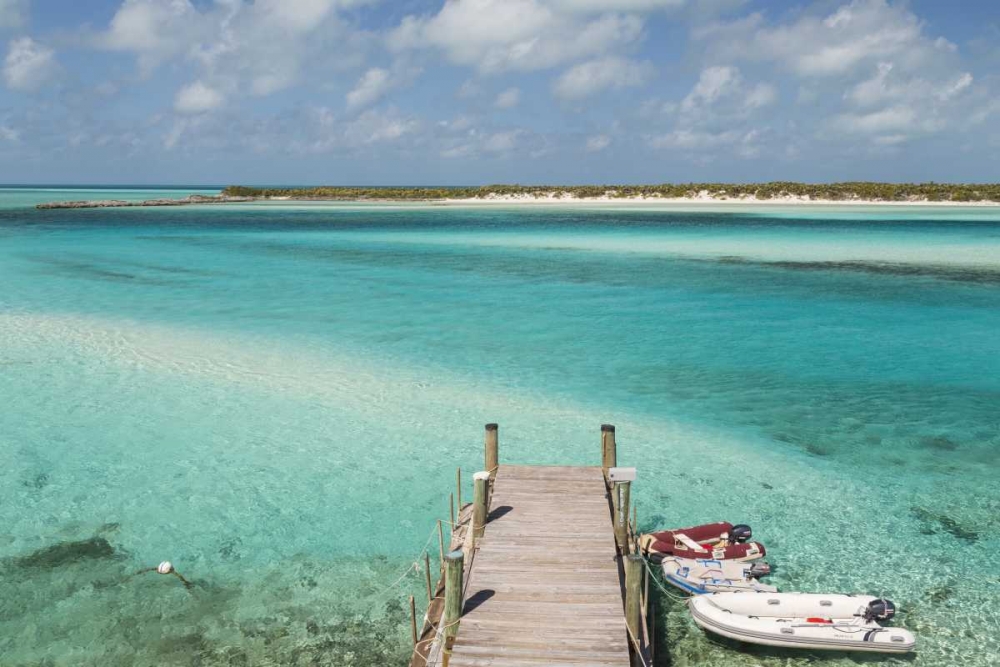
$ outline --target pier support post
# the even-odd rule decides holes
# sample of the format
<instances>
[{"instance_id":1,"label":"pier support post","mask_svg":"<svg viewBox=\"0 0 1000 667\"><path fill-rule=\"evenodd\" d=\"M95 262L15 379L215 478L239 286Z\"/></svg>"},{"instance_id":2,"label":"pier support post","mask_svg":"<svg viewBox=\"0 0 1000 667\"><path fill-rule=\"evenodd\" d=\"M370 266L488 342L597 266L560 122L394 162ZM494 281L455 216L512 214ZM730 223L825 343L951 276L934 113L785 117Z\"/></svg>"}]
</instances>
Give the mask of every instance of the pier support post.
<instances>
[{"instance_id":1,"label":"pier support post","mask_svg":"<svg viewBox=\"0 0 1000 667\"><path fill-rule=\"evenodd\" d=\"M494 423L489 423L485 425L485 469L490 475L491 479L495 478L499 460L498 453L498 424Z\"/></svg>"},{"instance_id":2,"label":"pier support post","mask_svg":"<svg viewBox=\"0 0 1000 667\"><path fill-rule=\"evenodd\" d=\"M445 601L441 627L442 633L443 646L446 654L450 654L451 648L458 631L458 625L462 611L464 552L461 550L454 550L445 555Z\"/></svg>"},{"instance_id":3,"label":"pier support post","mask_svg":"<svg viewBox=\"0 0 1000 667\"><path fill-rule=\"evenodd\" d=\"M477 540L484 535L488 512L491 475L489 471L482 471L474 474L473 478L474 482L473 528L473 536Z\"/></svg>"},{"instance_id":4,"label":"pier support post","mask_svg":"<svg viewBox=\"0 0 1000 667\"><path fill-rule=\"evenodd\" d=\"M614 511L614 530L617 543L622 554L629 553L628 537L629 517L630 489L631 482L627 481L615 482L612 487L612 495Z\"/></svg>"},{"instance_id":5,"label":"pier support post","mask_svg":"<svg viewBox=\"0 0 1000 667\"><path fill-rule=\"evenodd\" d=\"M615 426L610 424L602 424L601 429L602 455L602 468L606 479L609 468L616 467L617 463L616 451Z\"/></svg>"},{"instance_id":6,"label":"pier support post","mask_svg":"<svg viewBox=\"0 0 1000 667\"><path fill-rule=\"evenodd\" d=\"M629 633L635 645L635 650L640 651L642 647L638 645L640 640L641 606L641 595L643 568L643 560L640 554L631 554L625 560L625 579L626 583L625 604L625 611L626 621Z\"/></svg>"},{"instance_id":7,"label":"pier support post","mask_svg":"<svg viewBox=\"0 0 1000 667\"><path fill-rule=\"evenodd\" d=\"M442 522L440 519L437 522L439 541L439 570L444 568L444 540ZM448 532L451 534L451 531Z\"/></svg>"},{"instance_id":8,"label":"pier support post","mask_svg":"<svg viewBox=\"0 0 1000 667\"><path fill-rule=\"evenodd\" d=\"M415 598L411 595L409 598L411 621L411 633L413 646L416 646L418 639L418 634L416 616Z\"/></svg>"},{"instance_id":9,"label":"pier support post","mask_svg":"<svg viewBox=\"0 0 1000 667\"><path fill-rule=\"evenodd\" d=\"M429 555L425 550L424 556L425 566L425 577L427 597L429 605L432 601L434 596L432 586L431 579Z\"/></svg>"}]
</instances>

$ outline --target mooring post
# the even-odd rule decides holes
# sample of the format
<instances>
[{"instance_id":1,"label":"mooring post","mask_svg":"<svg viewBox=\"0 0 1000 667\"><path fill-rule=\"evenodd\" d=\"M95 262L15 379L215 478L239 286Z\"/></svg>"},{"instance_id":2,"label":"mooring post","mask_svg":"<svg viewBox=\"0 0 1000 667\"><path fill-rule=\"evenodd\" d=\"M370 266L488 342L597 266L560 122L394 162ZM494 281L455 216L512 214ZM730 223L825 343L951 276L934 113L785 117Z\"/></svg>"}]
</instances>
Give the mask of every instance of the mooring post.
<instances>
[{"instance_id":1,"label":"mooring post","mask_svg":"<svg viewBox=\"0 0 1000 667\"><path fill-rule=\"evenodd\" d=\"M415 599L412 595L409 598L411 617L411 632L413 645L416 646L418 641L418 636L416 616Z\"/></svg>"},{"instance_id":2,"label":"mooring post","mask_svg":"<svg viewBox=\"0 0 1000 667\"><path fill-rule=\"evenodd\" d=\"M617 543L623 554L629 553L628 537L630 490L630 481L622 481L613 483L612 490L615 514L614 521L614 530Z\"/></svg>"},{"instance_id":3,"label":"mooring post","mask_svg":"<svg viewBox=\"0 0 1000 667\"><path fill-rule=\"evenodd\" d=\"M457 633L462 608L464 553L461 549L447 553L445 557L445 602L442 623L442 635L446 654L450 654L452 644Z\"/></svg>"},{"instance_id":4,"label":"mooring post","mask_svg":"<svg viewBox=\"0 0 1000 667\"><path fill-rule=\"evenodd\" d=\"M491 479L495 478L499 460L498 455L498 424L494 423L489 423L485 425L485 470L490 473Z\"/></svg>"},{"instance_id":5,"label":"mooring post","mask_svg":"<svg viewBox=\"0 0 1000 667\"><path fill-rule=\"evenodd\" d=\"M461 467L456 468L456 493L458 516L461 517L462 503L462 495L461 472Z\"/></svg>"},{"instance_id":6,"label":"mooring post","mask_svg":"<svg viewBox=\"0 0 1000 667\"><path fill-rule=\"evenodd\" d=\"M641 651L640 640L641 606L641 589L643 566L642 556L638 554L631 554L625 560L625 574L626 584L625 607L626 621L629 633L635 644L635 648L637 652Z\"/></svg>"},{"instance_id":7,"label":"mooring post","mask_svg":"<svg viewBox=\"0 0 1000 667\"><path fill-rule=\"evenodd\" d=\"M602 468L606 479L610 468L616 467L617 463L616 452L615 426L610 424L604 424L601 426L602 458Z\"/></svg>"},{"instance_id":8,"label":"mooring post","mask_svg":"<svg viewBox=\"0 0 1000 667\"><path fill-rule=\"evenodd\" d=\"M426 587L428 602L429 604L433 599L434 595L433 594L430 569L429 554L425 551L424 555L425 565L425 573Z\"/></svg>"},{"instance_id":9,"label":"mooring post","mask_svg":"<svg viewBox=\"0 0 1000 667\"><path fill-rule=\"evenodd\" d=\"M442 521L439 519L437 522L439 541L439 569L443 569L444 565L444 545L443 530Z\"/></svg>"},{"instance_id":10,"label":"mooring post","mask_svg":"<svg viewBox=\"0 0 1000 667\"><path fill-rule=\"evenodd\" d=\"M453 532L457 528L455 507L454 498L453 492L449 497L450 510L451 528Z\"/></svg>"},{"instance_id":11,"label":"mooring post","mask_svg":"<svg viewBox=\"0 0 1000 667\"><path fill-rule=\"evenodd\" d=\"M487 471L482 471L474 474L473 535L477 540L484 535L488 512L488 504L490 481L490 473Z\"/></svg>"},{"instance_id":12,"label":"mooring post","mask_svg":"<svg viewBox=\"0 0 1000 667\"><path fill-rule=\"evenodd\" d=\"M637 514L637 502L632 505L632 520L630 528L630 532L633 543L633 548L636 552L639 547L638 543L639 539L638 533Z\"/></svg>"}]
</instances>

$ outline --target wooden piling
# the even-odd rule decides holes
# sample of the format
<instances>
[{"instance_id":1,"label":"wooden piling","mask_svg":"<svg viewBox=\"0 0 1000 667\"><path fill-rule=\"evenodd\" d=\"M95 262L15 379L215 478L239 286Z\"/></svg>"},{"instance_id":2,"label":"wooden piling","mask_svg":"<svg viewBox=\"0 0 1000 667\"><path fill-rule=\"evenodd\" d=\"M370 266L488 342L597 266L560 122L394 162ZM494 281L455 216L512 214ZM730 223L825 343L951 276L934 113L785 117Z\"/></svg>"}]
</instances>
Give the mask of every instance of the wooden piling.
<instances>
[{"instance_id":1,"label":"wooden piling","mask_svg":"<svg viewBox=\"0 0 1000 667\"><path fill-rule=\"evenodd\" d=\"M630 491L630 481L614 482L612 489L615 513L614 520L614 530L617 544L623 555L629 552L628 536Z\"/></svg>"},{"instance_id":2,"label":"wooden piling","mask_svg":"<svg viewBox=\"0 0 1000 667\"><path fill-rule=\"evenodd\" d=\"M490 473L487 471L482 471L474 474L473 536L476 540L484 535L486 522L488 514L488 502L490 482Z\"/></svg>"},{"instance_id":3,"label":"wooden piling","mask_svg":"<svg viewBox=\"0 0 1000 667\"><path fill-rule=\"evenodd\" d=\"M442 620L442 636L444 643L445 651L449 653L457 633L463 602L463 579L464 553L460 548L445 555L445 602Z\"/></svg>"},{"instance_id":4,"label":"wooden piling","mask_svg":"<svg viewBox=\"0 0 1000 667\"><path fill-rule=\"evenodd\" d=\"M639 547L638 543L639 539L637 519L637 503L632 503L632 520L630 530L631 538L633 545L633 550L638 551Z\"/></svg>"},{"instance_id":5,"label":"wooden piling","mask_svg":"<svg viewBox=\"0 0 1000 667\"><path fill-rule=\"evenodd\" d=\"M453 493L449 496L451 527L453 531L457 527L456 519L456 515L454 499L454 495Z\"/></svg>"},{"instance_id":6,"label":"wooden piling","mask_svg":"<svg viewBox=\"0 0 1000 667\"><path fill-rule=\"evenodd\" d=\"M494 423L489 423L485 425L485 454L484 459L485 465L485 469L490 475L491 479L495 478L499 462L498 451L498 424Z\"/></svg>"},{"instance_id":7,"label":"wooden piling","mask_svg":"<svg viewBox=\"0 0 1000 667\"><path fill-rule=\"evenodd\" d=\"M442 521L439 519L437 523L439 539L439 567L443 569L444 565L444 541Z\"/></svg>"},{"instance_id":8,"label":"wooden piling","mask_svg":"<svg viewBox=\"0 0 1000 667\"><path fill-rule=\"evenodd\" d=\"M636 651L641 651L640 641L641 605L641 588L643 568L643 560L640 554L631 554L625 560L625 576L626 582L625 613L628 630Z\"/></svg>"},{"instance_id":9,"label":"wooden piling","mask_svg":"<svg viewBox=\"0 0 1000 667\"><path fill-rule=\"evenodd\" d=\"M602 468L606 479L607 477L608 469L617 466L615 431L615 426L610 424L604 424L601 426L602 458Z\"/></svg>"},{"instance_id":10,"label":"wooden piling","mask_svg":"<svg viewBox=\"0 0 1000 667\"><path fill-rule=\"evenodd\" d=\"M413 645L416 646L418 639L417 623L416 618L415 598L411 595L409 598L411 617L411 632Z\"/></svg>"},{"instance_id":11,"label":"wooden piling","mask_svg":"<svg viewBox=\"0 0 1000 667\"><path fill-rule=\"evenodd\" d=\"M462 492L461 473L461 469L459 466L456 470L456 495L458 512L460 513L462 508Z\"/></svg>"},{"instance_id":12,"label":"wooden piling","mask_svg":"<svg viewBox=\"0 0 1000 667\"><path fill-rule=\"evenodd\" d=\"M433 595L431 575L430 569L429 554L425 551L424 555L425 565L425 574L427 598L429 604L433 599L434 595Z\"/></svg>"}]
</instances>

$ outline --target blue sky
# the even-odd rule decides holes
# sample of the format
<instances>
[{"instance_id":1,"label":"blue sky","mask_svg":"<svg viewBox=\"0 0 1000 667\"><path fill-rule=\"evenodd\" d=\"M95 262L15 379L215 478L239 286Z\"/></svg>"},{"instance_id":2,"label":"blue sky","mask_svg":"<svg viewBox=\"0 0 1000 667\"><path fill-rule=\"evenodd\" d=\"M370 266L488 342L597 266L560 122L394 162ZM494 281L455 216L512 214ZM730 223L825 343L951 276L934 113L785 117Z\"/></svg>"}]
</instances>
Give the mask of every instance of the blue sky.
<instances>
[{"instance_id":1,"label":"blue sky","mask_svg":"<svg viewBox=\"0 0 1000 667\"><path fill-rule=\"evenodd\" d=\"M5 48L0 91L0 183L232 183L433 184L803 180L1000 181L1000 4L993 0L814 0L292 0L0 0L0 44Z\"/></svg>"}]
</instances>

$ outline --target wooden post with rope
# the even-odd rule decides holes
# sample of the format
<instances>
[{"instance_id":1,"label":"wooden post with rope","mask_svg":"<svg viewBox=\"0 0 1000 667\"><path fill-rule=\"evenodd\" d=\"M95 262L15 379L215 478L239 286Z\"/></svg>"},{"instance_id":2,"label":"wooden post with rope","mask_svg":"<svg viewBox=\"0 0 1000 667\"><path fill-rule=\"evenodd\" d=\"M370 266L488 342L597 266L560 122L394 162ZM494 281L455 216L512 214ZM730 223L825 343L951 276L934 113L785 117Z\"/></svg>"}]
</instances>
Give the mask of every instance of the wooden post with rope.
<instances>
[{"instance_id":1,"label":"wooden post with rope","mask_svg":"<svg viewBox=\"0 0 1000 667\"><path fill-rule=\"evenodd\" d=\"M478 541L484 534L488 514L489 494L489 490L491 478L490 472L486 471L476 472L473 478L474 482L473 529L473 538Z\"/></svg>"},{"instance_id":2,"label":"wooden post with rope","mask_svg":"<svg viewBox=\"0 0 1000 667\"><path fill-rule=\"evenodd\" d=\"M641 603L641 589L643 570L643 557L638 554L631 554L625 558L625 585L626 589L625 600L625 614L627 627L636 653L640 653L642 649L640 643Z\"/></svg>"},{"instance_id":3,"label":"wooden post with rope","mask_svg":"<svg viewBox=\"0 0 1000 667\"><path fill-rule=\"evenodd\" d=\"M489 423L485 425L485 454L484 459L485 465L485 469L490 475L491 480L495 478L499 462L498 449L498 424L494 423Z\"/></svg>"},{"instance_id":4,"label":"wooden post with rope","mask_svg":"<svg viewBox=\"0 0 1000 667\"><path fill-rule=\"evenodd\" d=\"M616 467L617 463L616 451L615 426L610 424L601 424L601 431L602 453L602 468L606 480L609 468Z\"/></svg>"},{"instance_id":5,"label":"wooden post with rope","mask_svg":"<svg viewBox=\"0 0 1000 667\"><path fill-rule=\"evenodd\" d=\"M442 623L442 637L444 644L445 666L450 655L455 636L457 635L463 602L463 581L464 553L460 548L445 555L445 602Z\"/></svg>"}]
</instances>

